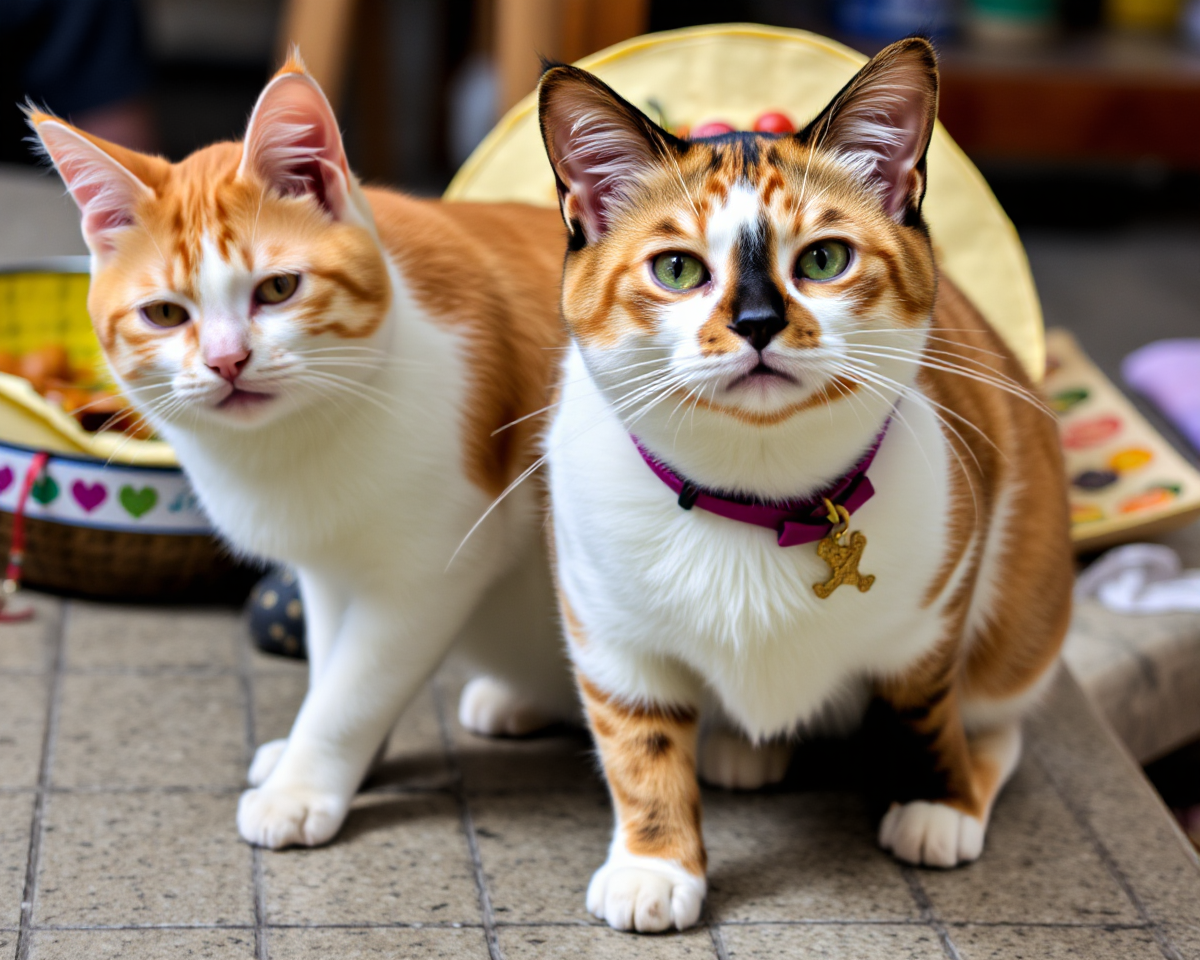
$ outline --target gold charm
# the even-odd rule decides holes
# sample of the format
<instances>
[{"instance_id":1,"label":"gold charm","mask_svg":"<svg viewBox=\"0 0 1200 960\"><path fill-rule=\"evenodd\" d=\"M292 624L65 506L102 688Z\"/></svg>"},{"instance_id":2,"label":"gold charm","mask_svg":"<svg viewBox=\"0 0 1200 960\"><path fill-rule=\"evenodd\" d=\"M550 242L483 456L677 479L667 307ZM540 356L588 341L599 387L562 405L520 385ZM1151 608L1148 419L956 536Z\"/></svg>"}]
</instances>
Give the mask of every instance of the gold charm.
<instances>
[{"instance_id":1,"label":"gold charm","mask_svg":"<svg viewBox=\"0 0 1200 960\"><path fill-rule=\"evenodd\" d=\"M855 586L863 593L868 592L875 580L874 575L860 573L858 569L867 540L862 531L849 531L849 514L845 507L836 505L826 498L825 502L833 528L817 545L816 552L830 566L830 577L827 581L814 584L813 588L818 597L825 600L840 586L844 584Z\"/></svg>"}]
</instances>

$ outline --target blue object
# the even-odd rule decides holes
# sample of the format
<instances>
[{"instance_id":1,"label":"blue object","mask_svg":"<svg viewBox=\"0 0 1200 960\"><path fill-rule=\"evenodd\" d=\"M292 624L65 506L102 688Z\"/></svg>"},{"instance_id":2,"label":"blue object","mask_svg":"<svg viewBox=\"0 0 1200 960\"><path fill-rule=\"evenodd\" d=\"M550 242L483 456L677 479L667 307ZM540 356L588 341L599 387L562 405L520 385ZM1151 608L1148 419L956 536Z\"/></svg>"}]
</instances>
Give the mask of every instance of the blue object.
<instances>
[{"instance_id":1,"label":"blue object","mask_svg":"<svg viewBox=\"0 0 1200 960\"><path fill-rule=\"evenodd\" d=\"M884 41L891 41L915 34L931 37L944 36L953 28L953 6L950 0L840 0L832 5L834 21L841 31L856 36Z\"/></svg>"}]
</instances>

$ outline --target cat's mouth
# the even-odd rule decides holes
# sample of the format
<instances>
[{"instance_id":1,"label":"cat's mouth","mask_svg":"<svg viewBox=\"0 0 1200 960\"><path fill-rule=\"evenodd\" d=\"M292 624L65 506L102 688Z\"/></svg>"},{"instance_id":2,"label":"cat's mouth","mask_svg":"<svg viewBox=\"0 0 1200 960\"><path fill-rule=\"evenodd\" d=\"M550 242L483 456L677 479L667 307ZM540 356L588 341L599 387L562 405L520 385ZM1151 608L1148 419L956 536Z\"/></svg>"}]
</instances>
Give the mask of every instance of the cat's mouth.
<instances>
[{"instance_id":1,"label":"cat's mouth","mask_svg":"<svg viewBox=\"0 0 1200 960\"><path fill-rule=\"evenodd\" d=\"M732 390L743 386L765 384L775 381L794 385L798 382L795 377L785 372L772 367L760 358L756 366L736 378L728 385L727 390Z\"/></svg>"},{"instance_id":2,"label":"cat's mouth","mask_svg":"<svg viewBox=\"0 0 1200 960\"><path fill-rule=\"evenodd\" d=\"M227 410L255 407L274 399L274 395L255 391L246 390L235 386L227 396L216 404L216 408Z\"/></svg>"}]
</instances>

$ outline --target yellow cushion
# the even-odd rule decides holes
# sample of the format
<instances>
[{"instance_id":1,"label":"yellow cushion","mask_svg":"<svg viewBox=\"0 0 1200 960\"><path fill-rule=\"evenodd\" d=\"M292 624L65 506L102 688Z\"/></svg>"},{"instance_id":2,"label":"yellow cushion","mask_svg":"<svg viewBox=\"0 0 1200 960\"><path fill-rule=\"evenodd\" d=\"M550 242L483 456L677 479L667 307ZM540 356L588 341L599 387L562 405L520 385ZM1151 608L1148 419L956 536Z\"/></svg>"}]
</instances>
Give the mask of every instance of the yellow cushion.
<instances>
[{"instance_id":1,"label":"yellow cushion","mask_svg":"<svg viewBox=\"0 0 1200 960\"><path fill-rule=\"evenodd\" d=\"M578 61L654 118L660 110L674 128L719 119L748 130L757 114L780 109L802 126L817 114L867 59L839 43L806 32L749 25L720 25L665 32L632 39ZM1014 228L979 173L939 124L928 155L929 186L924 208L943 267L1000 333L1035 379L1040 381L1046 363L1042 316L1027 259ZM530 95L509 111L458 172L445 193L446 200L519 202L556 206L555 186L538 130L535 95Z\"/></svg>"}]
</instances>

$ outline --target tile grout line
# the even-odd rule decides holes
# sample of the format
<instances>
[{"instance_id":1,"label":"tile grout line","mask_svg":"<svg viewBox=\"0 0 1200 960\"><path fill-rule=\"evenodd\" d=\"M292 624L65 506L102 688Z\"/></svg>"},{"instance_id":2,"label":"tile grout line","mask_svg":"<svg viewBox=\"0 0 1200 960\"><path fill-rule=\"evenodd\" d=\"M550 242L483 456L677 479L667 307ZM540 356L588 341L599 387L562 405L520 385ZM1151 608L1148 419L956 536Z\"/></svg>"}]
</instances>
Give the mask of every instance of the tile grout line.
<instances>
[{"instance_id":1,"label":"tile grout line","mask_svg":"<svg viewBox=\"0 0 1200 960\"><path fill-rule=\"evenodd\" d=\"M453 739L446 716L445 703L441 684L436 678L430 680L439 729L453 784L452 791L459 805L461 821L468 847L477 888L483 928L490 960L504 960L498 937L497 926L480 853L477 834L469 806L461 769L453 743Z\"/></svg>"},{"instance_id":2,"label":"tile grout line","mask_svg":"<svg viewBox=\"0 0 1200 960\"><path fill-rule=\"evenodd\" d=\"M256 715L254 677L249 646L250 640L244 631L238 645L239 679L246 705L245 732L248 755L252 761L257 746ZM254 904L254 936L256 960L269 960L267 929L265 925L265 889L262 848L251 845L251 873Z\"/></svg>"},{"instance_id":3,"label":"tile grout line","mask_svg":"<svg viewBox=\"0 0 1200 960\"><path fill-rule=\"evenodd\" d=\"M710 938L717 960L729 960L729 956L720 925L710 918L707 923L708 930Z\"/></svg>"},{"instance_id":4,"label":"tile grout line","mask_svg":"<svg viewBox=\"0 0 1200 960\"><path fill-rule=\"evenodd\" d=\"M1151 932L1165 960L1182 960L1182 955L1158 922L1153 920L1140 897L1091 822L1085 810L1070 797L1057 776L1035 744L1032 749L1038 763L1060 799L1078 825L1083 831L1107 870L1134 908L1138 916Z\"/></svg>"},{"instance_id":5,"label":"tile grout line","mask_svg":"<svg viewBox=\"0 0 1200 960\"><path fill-rule=\"evenodd\" d=\"M59 717L66 627L72 605L71 601L63 601L58 611L57 623L53 632L49 684L37 788L30 827L30 834L15 960L26 960L29 954L33 927L33 914L40 863L43 834L43 824L50 782L55 742Z\"/></svg>"},{"instance_id":6,"label":"tile grout line","mask_svg":"<svg viewBox=\"0 0 1200 960\"><path fill-rule=\"evenodd\" d=\"M900 864L899 869L914 901L921 912L922 921L936 933L944 953L949 960L963 960L946 927L937 915L932 902L916 871L912 866Z\"/></svg>"}]
</instances>

